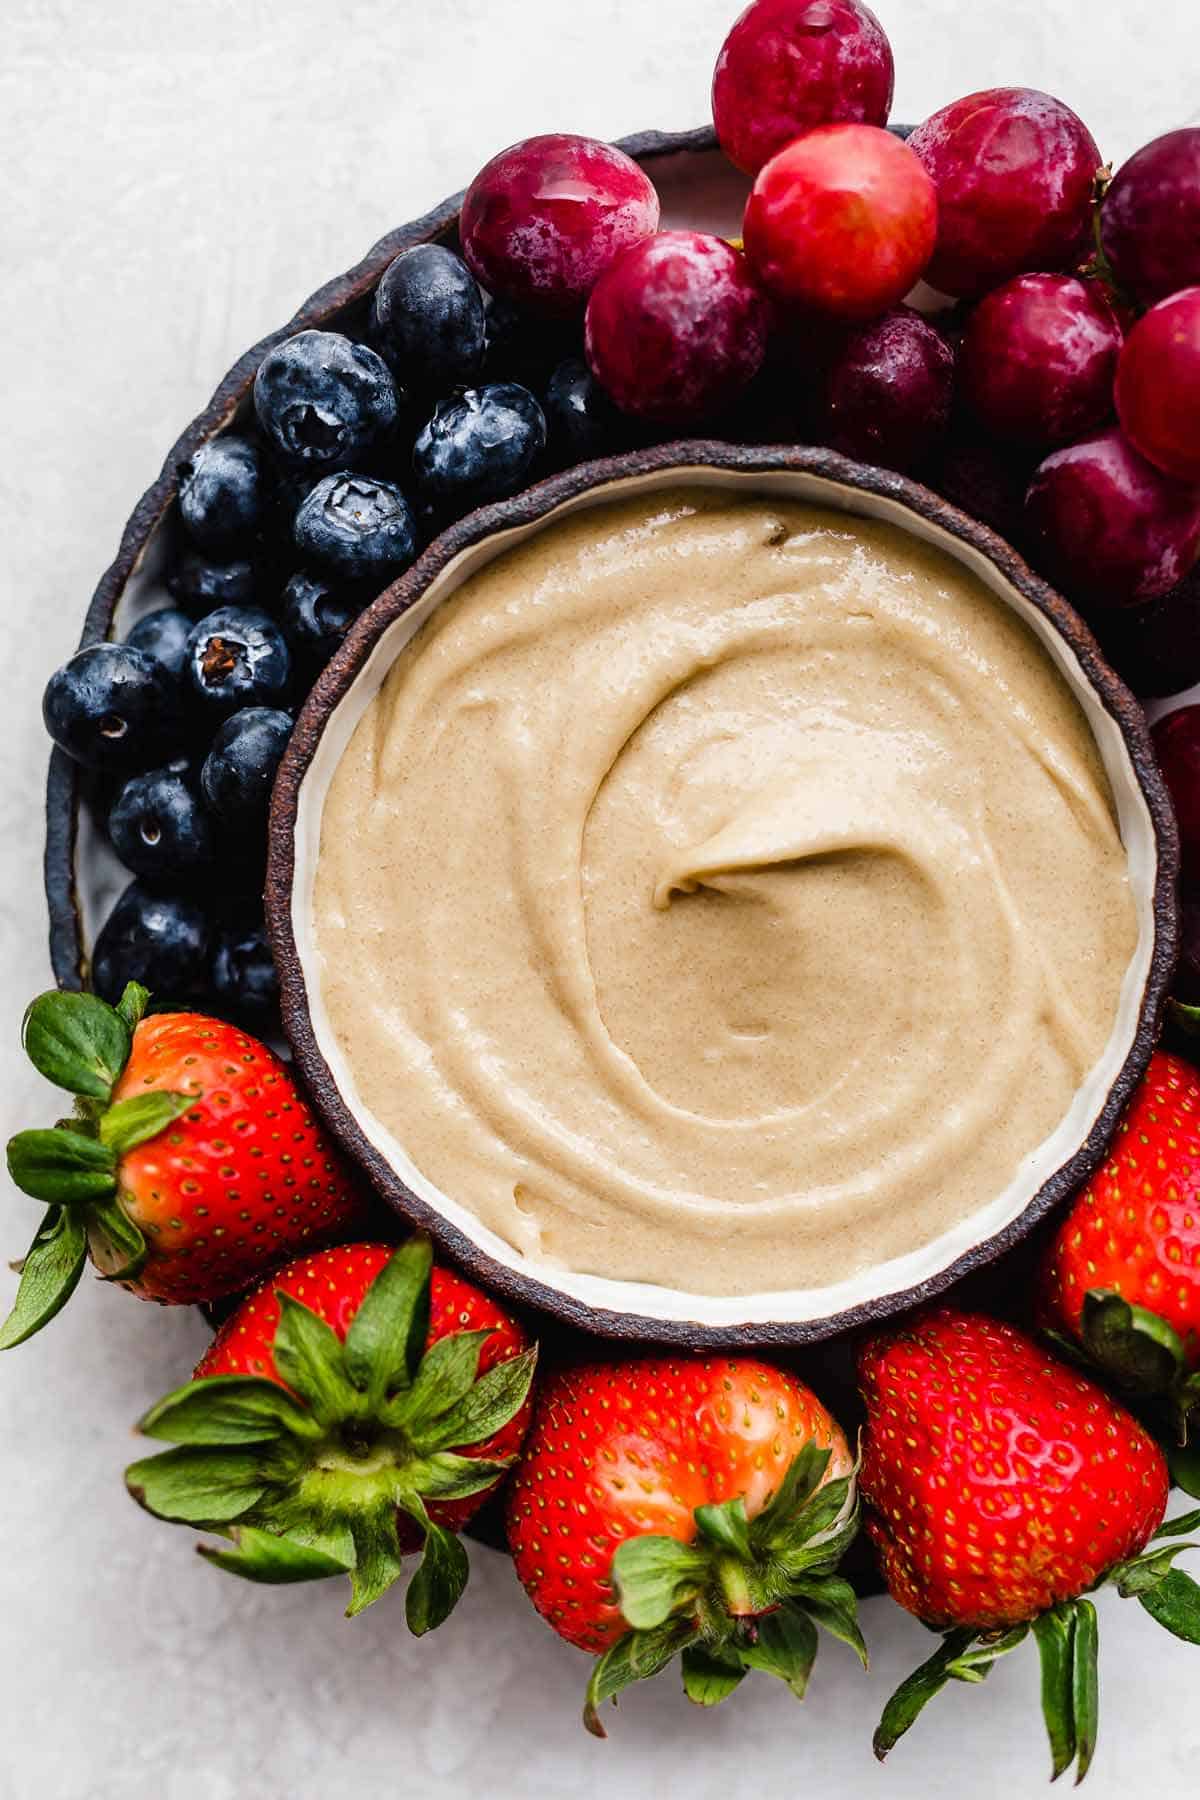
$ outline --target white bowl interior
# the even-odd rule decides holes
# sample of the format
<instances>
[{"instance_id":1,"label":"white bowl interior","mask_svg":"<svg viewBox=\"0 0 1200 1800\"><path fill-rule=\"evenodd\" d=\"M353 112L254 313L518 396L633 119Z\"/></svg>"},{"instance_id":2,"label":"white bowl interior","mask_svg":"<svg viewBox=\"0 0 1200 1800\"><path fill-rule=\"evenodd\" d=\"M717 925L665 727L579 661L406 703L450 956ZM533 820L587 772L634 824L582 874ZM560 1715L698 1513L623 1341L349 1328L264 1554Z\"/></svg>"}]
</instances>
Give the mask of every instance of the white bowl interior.
<instances>
[{"instance_id":1,"label":"white bowl interior","mask_svg":"<svg viewBox=\"0 0 1200 1800\"><path fill-rule=\"evenodd\" d=\"M463 551L438 574L418 602L386 628L328 722L301 785L295 830L292 926L316 1041L345 1103L367 1139L412 1190L496 1262L596 1309L634 1313L663 1321L685 1318L716 1329L745 1324L818 1321L913 1288L936 1275L1017 1218L1039 1188L1085 1141L1133 1044L1153 951L1157 847L1152 819L1118 726L1058 631L982 553L891 498L870 494L802 470L733 471L700 466L681 466L614 481L565 501L539 521L504 530ZM888 521L935 545L967 567L1022 618L1042 643L1074 692L1093 732L1114 794L1138 923L1137 947L1123 980L1117 1016L1106 1049L1077 1092L1071 1108L1052 1135L1025 1159L1011 1183L976 1213L921 1248L833 1285L719 1297L568 1271L524 1257L417 1170L402 1144L366 1108L329 1021L323 997L320 953L315 939L313 893L324 803L335 768L360 720L401 650L438 604L479 568L557 519L636 493L642 494L685 485L765 493Z\"/></svg>"}]
</instances>

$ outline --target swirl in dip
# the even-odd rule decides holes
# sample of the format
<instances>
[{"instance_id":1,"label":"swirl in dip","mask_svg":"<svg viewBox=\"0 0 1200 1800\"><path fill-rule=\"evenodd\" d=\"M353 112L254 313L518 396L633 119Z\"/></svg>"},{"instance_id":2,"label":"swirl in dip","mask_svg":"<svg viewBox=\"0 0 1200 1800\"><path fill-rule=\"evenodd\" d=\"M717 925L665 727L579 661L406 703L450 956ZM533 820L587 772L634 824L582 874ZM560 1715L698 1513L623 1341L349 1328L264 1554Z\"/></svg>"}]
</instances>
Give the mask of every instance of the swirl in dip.
<instances>
[{"instance_id":1,"label":"swirl in dip","mask_svg":"<svg viewBox=\"0 0 1200 1800\"><path fill-rule=\"evenodd\" d=\"M1068 687L1028 628L962 565L895 528L764 496L742 499L683 489L577 513L476 571L437 608L396 661L337 766L325 803L314 899L323 999L361 1099L427 1177L532 1260L714 1296L823 1285L918 1248L994 1199L1059 1123L1110 1036L1137 929L1112 798L1090 730Z\"/></svg>"}]
</instances>

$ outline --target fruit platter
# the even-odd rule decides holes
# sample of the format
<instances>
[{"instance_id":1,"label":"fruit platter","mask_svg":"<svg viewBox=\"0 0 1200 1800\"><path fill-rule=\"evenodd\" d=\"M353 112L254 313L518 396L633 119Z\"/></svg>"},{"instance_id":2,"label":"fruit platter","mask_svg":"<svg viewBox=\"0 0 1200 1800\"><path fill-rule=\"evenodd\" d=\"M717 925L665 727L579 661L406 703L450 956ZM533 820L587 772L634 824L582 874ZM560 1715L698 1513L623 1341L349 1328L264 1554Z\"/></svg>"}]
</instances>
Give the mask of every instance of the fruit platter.
<instances>
[{"instance_id":1,"label":"fruit platter","mask_svg":"<svg viewBox=\"0 0 1200 1800\"><path fill-rule=\"evenodd\" d=\"M1066 102L1032 87L995 86L898 125L886 25L860 0L752 0L716 51L709 128L608 142L556 132L500 149L462 193L388 236L234 365L134 510L69 661L48 675L47 897L55 987L28 1005L23 1051L72 1108L9 1141L10 1177L46 1207L0 1326L0 1349L49 1329L86 1271L144 1301L202 1309L214 1335L190 1379L146 1411L125 1484L152 1532L180 1526L222 1578L348 1588L348 1617L382 1601L422 1638L471 1601L464 1535L509 1558L529 1602L581 1661L582 1722L604 1738L619 1694L672 1666L699 1715L770 1675L802 1700L823 1638L869 1662L858 1598L884 1591L934 1635L863 1741L884 1759L940 1691L1036 1649L1051 1776L1083 1780L1096 1753L1100 1684L1096 1589L1136 1603L1190 1656L1200 1638L1200 1291L1200 708L1183 697L1200 679L1200 127L1165 131L1116 168Z\"/></svg>"}]
</instances>

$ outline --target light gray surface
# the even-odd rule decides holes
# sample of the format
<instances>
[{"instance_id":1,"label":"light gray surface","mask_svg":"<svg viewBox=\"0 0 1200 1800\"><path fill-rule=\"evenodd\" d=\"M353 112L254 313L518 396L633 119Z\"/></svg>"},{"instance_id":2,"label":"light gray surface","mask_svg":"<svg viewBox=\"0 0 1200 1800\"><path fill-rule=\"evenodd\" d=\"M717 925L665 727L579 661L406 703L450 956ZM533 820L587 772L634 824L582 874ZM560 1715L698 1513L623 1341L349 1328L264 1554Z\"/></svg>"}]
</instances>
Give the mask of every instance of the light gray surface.
<instances>
[{"instance_id":1,"label":"light gray surface","mask_svg":"<svg viewBox=\"0 0 1200 1800\"><path fill-rule=\"evenodd\" d=\"M645 125L686 126L704 118L710 65L732 10L723 0L460 0L459 5L160 0L8 0L0 42L4 358L0 448L0 561L4 600L0 1027L12 1044L22 1004L47 978L39 867L44 753L37 702L48 669L72 648L86 600L136 497L232 359L383 232L464 183L495 148L537 129L582 129L613 136ZM88 1281L66 1317L0 1365L0 1447L7 1480L0 1578L0 1800L225 1800L259 1791L290 1798L480 1792L553 1800L674 1795L727 1800L793 1793L984 1800L1040 1793L1045 1775L1032 1652L1002 1663L983 1690L955 1689L880 1772L868 1754L868 1728L890 1686L929 1646L919 1627L882 1601L865 1609L876 1665L865 1680L836 1646L825 1651L804 1709L761 1677L713 1716L689 1710L669 1677L629 1696L605 1746L586 1738L576 1720L586 1660L556 1642L527 1607L504 1560L478 1551L466 1602L436 1640L408 1640L397 1596L348 1624L333 1588L264 1591L218 1576L191 1554L187 1534L146 1520L122 1494L129 1424L147 1402L186 1374L205 1337L196 1316L147 1308ZM896 116L915 118L970 88L1011 80L1050 87L1079 108L1111 157L1196 116L1194 0L1141 8L1100 0L880 0L899 64ZM1168 1800L1194 1791L1200 1739L1195 1701L1200 1655L1160 1634L1135 1605L1103 1598L1103 1739L1088 1791L1094 1800L1150 1789ZM53 1096L6 1051L2 1129L53 1116ZM37 1209L10 1194L1 1237L6 1254L23 1249Z\"/></svg>"}]
</instances>

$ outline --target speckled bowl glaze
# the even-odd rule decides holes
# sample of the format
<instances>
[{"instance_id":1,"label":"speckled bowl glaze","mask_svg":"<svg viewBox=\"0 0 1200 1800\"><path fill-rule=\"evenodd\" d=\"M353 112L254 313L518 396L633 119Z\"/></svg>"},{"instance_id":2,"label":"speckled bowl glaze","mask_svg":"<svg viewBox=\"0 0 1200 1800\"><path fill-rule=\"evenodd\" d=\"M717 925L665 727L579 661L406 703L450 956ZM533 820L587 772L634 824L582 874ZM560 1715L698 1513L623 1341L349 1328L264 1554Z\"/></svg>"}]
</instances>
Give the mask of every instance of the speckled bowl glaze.
<instances>
[{"instance_id":1,"label":"speckled bowl glaze","mask_svg":"<svg viewBox=\"0 0 1200 1800\"><path fill-rule=\"evenodd\" d=\"M1140 706L1107 665L1080 617L992 533L916 483L818 449L687 442L635 452L568 471L457 523L434 542L414 567L368 608L314 688L301 714L277 781L271 816L267 892L268 919L282 984L284 1024L300 1069L331 1130L398 1212L429 1230L445 1251L490 1289L592 1333L689 1347L801 1346L914 1306L1011 1248L1093 1171L1154 1043L1175 955L1177 848L1172 812L1151 749ZM955 557L1031 627L1076 695L1096 741L1114 792L1140 931L1107 1049L1077 1092L1069 1113L1008 1186L964 1222L914 1253L878 1265L836 1286L718 1298L558 1269L526 1259L420 1173L400 1143L366 1108L324 1013L312 905L324 802L330 779L353 731L403 647L437 606L480 566L571 512L685 483L815 502L853 516L885 520Z\"/></svg>"}]
</instances>

